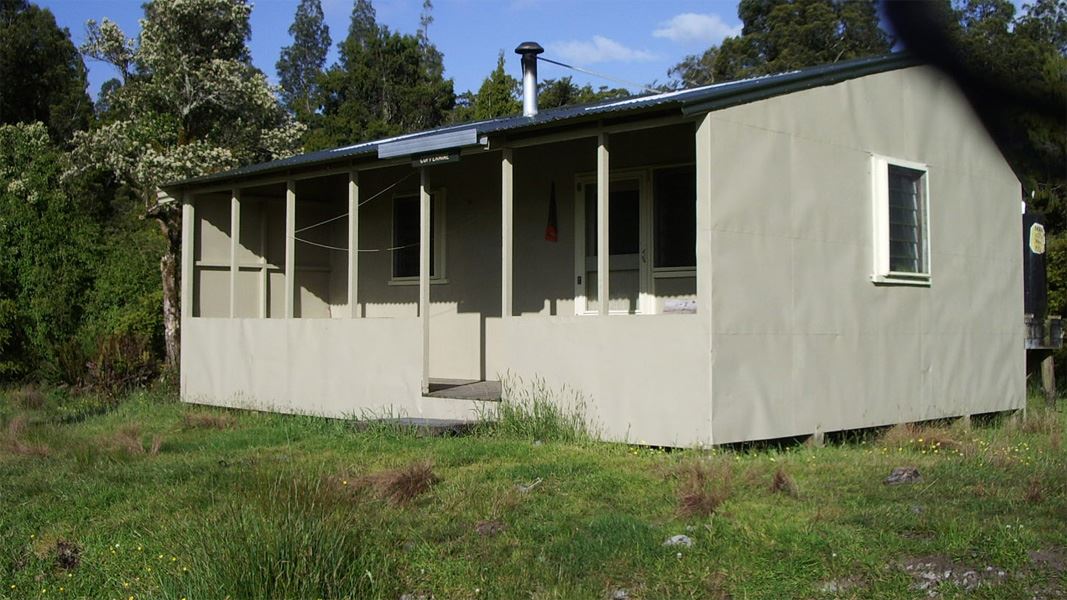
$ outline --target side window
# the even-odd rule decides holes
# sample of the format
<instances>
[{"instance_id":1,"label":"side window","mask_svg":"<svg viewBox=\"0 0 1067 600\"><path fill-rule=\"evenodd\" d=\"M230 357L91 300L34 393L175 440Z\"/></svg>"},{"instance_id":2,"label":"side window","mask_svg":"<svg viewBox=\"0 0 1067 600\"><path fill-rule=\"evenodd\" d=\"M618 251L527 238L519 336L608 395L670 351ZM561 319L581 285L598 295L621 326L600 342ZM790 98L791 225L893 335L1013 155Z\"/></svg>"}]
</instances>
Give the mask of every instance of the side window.
<instances>
[{"instance_id":1,"label":"side window","mask_svg":"<svg viewBox=\"0 0 1067 600\"><path fill-rule=\"evenodd\" d=\"M419 276L420 238L419 208L420 203L418 195L396 196L393 201L392 230L392 279L397 281L417 280ZM444 270L443 235L443 222L441 207L443 193L436 192L431 194L430 213L430 278L440 279Z\"/></svg>"},{"instance_id":2,"label":"side window","mask_svg":"<svg viewBox=\"0 0 1067 600\"><path fill-rule=\"evenodd\" d=\"M930 279L929 232L928 220L929 208L929 174L927 165L888 158L874 156L872 161L874 209L875 213L875 271L873 279L880 283L928 284Z\"/></svg>"},{"instance_id":3,"label":"side window","mask_svg":"<svg viewBox=\"0 0 1067 600\"><path fill-rule=\"evenodd\" d=\"M653 267L658 272L680 271L682 272L694 270L696 266L696 198L695 167L693 165L656 170L653 175L653 222L654 256Z\"/></svg>"}]
</instances>

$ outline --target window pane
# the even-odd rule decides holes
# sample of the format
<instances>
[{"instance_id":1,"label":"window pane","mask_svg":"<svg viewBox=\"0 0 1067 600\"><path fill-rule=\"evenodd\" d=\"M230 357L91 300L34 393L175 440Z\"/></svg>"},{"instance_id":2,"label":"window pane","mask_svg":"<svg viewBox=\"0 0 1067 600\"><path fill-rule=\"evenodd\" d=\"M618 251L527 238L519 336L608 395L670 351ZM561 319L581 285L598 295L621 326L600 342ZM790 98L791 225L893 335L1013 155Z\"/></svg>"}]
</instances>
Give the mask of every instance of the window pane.
<instances>
[{"instance_id":1,"label":"window pane","mask_svg":"<svg viewBox=\"0 0 1067 600\"><path fill-rule=\"evenodd\" d=\"M637 180L611 182L609 193L610 208L609 213L609 254L614 256L619 255L638 254L640 250L640 194ZM597 257L597 190L595 182L584 186L585 199L586 255L590 257Z\"/></svg>"},{"instance_id":2,"label":"window pane","mask_svg":"<svg viewBox=\"0 0 1067 600\"><path fill-rule=\"evenodd\" d=\"M417 196L394 199L393 230L393 277L416 277L419 273L419 216L418 212L419 204Z\"/></svg>"},{"instance_id":3,"label":"window pane","mask_svg":"<svg viewBox=\"0 0 1067 600\"><path fill-rule=\"evenodd\" d=\"M393 208L393 278L419 277L420 243L420 234L419 213L420 201L418 196L395 198ZM435 201L431 195L430 216L430 245L431 249L435 248ZM431 266L430 273L431 277L435 275L436 267L436 256L431 252Z\"/></svg>"},{"instance_id":4,"label":"window pane","mask_svg":"<svg viewBox=\"0 0 1067 600\"><path fill-rule=\"evenodd\" d=\"M690 166L655 171L653 180L654 224L654 267L696 267L696 207L695 168Z\"/></svg>"},{"instance_id":5,"label":"window pane","mask_svg":"<svg viewBox=\"0 0 1067 600\"><path fill-rule=\"evenodd\" d=\"M923 172L889 164L888 172L889 182L889 254L890 270L897 272L920 273L925 270L925 258L923 254L925 245L923 215Z\"/></svg>"}]
</instances>

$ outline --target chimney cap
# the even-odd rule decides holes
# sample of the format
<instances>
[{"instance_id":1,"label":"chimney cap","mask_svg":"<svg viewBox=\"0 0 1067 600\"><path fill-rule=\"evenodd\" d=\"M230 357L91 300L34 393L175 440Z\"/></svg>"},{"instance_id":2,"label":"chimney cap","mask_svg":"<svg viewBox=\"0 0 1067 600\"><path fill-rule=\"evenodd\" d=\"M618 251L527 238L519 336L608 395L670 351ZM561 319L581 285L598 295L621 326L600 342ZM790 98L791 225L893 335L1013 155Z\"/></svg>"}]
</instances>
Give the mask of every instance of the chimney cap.
<instances>
[{"instance_id":1,"label":"chimney cap","mask_svg":"<svg viewBox=\"0 0 1067 600\"><path fill-rule=\"evenodd\" d=\"M529 54L536 55L540 54L544 52L544 48L536 42L528 41L519 45L515 50L515 54L525 55Z\"/></svg>"}]
</instances>

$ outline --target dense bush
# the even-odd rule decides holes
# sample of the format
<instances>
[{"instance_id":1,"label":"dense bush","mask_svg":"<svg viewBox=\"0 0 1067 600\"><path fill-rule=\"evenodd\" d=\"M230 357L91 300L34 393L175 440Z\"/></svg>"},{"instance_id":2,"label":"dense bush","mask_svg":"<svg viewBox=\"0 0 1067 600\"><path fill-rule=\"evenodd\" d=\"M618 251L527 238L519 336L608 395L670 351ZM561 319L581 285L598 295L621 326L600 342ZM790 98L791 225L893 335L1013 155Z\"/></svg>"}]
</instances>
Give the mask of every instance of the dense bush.
<instances>
[{"instance_id":1,"label":"dense bush","mask_svg":"<svg viewBox=\"0 0 1067 600\"><path fill-rule=\"evenodd\" d=\"M114 197L114 191L99 185L91 188L86 180L63 179L64 155L52 145L46 128L41 123L0 126L0 374L0 382L31 378L77 385L105 382L106 391L115 391L113 380L144 380L149 365L154 365L160 343L160 294L157 262L162 241L148 223L125 217L120 202L101 202L100 198ZM136 346L128 357L122 353ZM114 375L116 370L130 373Z\"/></svg>"},{"instance_id":2,"label":"dense bush","mask_svg":"<svg viewBox=\"0 0 1067 600\"><path fill-rule=\"evenodd\" d=\"M93 282L83 299L85 314L78 338L84 350L90 351L97 347L100 340L115 336L133 336L147 341L153 353L162 351L162 316L161 312L162 298L159 276L159 258L162 254L164 242L152 223L130 218L119 227L110 229L100 247L100 258L93 271Z\"/></svg>"},{"instance_id":3,"label":"dense bush","mask_svg":"<svg viewBox=\"0 0 1067 600\"><path fill-rule=\"evenodd\" d=\"M5 306L0 321L4 329L0 337L7 344L19 344L5 351L5 372L15 374L31 373L40 365L53 359L56 346L67 341L78 328L82 315L81 296L89 286L99 232L97 224L76 201L77 193L61 182L63 156L51 145L45 125L36 123L27 125L0 126L0 253L2 257L4 286L0 291Z\"/></svg>"},{"instance_id":4,"label":"dense bush","mask_svg":"<svg viewBox=\"0 0 1067 600\"><path fill-rule=\"evenodd\" d=\"M1067 315L1067 234L1062 234L1049 235L1046 247L1046 256L1048 291L1048 310L1050 315Z\"/></svg>"}]
</instances>

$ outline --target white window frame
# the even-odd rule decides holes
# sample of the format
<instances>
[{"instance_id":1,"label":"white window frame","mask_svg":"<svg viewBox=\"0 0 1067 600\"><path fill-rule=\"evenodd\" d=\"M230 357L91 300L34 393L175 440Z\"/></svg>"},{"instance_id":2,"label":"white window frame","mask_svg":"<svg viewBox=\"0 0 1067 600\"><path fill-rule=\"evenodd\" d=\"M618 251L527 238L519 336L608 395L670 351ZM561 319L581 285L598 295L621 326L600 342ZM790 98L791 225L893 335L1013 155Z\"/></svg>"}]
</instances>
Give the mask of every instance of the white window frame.
<instances>
[{"instance_id":1,"label":"white window frame","mask_svg":"<svg viewBox=\"0 0 1067 600\"><path fill-rule=\"evenodd\" d=\"M872 281L877 284L888 284L926 286L931 285L931 259L930 220L929 165L922 163L873 154L870 159L873 219L874 259ZM889 214L889 166L894 166L922 172L922 198L921 207L922 227L920 232L922 245L922 268L920 273L890 271Z\"/></svg>"},{"instance_id":2,"label":"white window frame","mask_svg":"<svg viewBox=\"0 0 1067 600\"><path fill-rule=\"evenodd\" d=\"M445 267L446 263L446 242L445 238L446 226L446 190L442 188L430 191L434 217L432 225L434 237L431 259L434 263L436 273L430 277L430 283L435 285L448 283ZM419 192L398 193L393 195L390 210L390 248L397 247L395 236L395 205L398 200L407 199L418 199ZM420 276L395 277L393 270L395 266L393 254L394 250L389 250L389 266L390 278L387 283L392 286L409 286L418 285Z\"/></svg>"}]
</instances>

